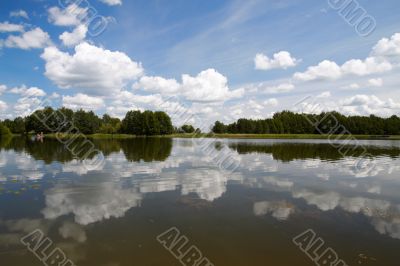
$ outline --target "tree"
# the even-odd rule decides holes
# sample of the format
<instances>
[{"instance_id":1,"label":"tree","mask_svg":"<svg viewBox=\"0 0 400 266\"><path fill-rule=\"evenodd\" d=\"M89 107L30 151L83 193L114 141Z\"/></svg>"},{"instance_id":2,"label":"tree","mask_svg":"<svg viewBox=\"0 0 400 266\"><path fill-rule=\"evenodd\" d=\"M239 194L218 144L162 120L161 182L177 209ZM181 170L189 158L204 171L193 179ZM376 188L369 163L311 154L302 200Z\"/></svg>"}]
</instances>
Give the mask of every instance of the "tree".
<instances>
[{"instance_id":1,"label":"tree","mask_svg":"<svg viewBox=\"0 0 400 266\"><path fill-rule=\"evenodd\" d=\"M0 123L0 138L2 137L6 137L11 135L11 131L2 123Z\"/></svg>"},{"instance_id":2,"label":"tree","mask_svg":"<svg viewBox=\"0 0 400 266\"><path fill-rule=\"evenodd\" d=\"M73 123L80 133L85 134L93 134L97 132L98 132L101 122L100 118L91 111L87 112L82 109L80 109L74 113L73 119Z\"/></svg>"},{"instance_id":3,"label":"tree","mask_svg":"<svg viewBox=\"0 0 400 266\"><path fill-rule=\"evenodd\" d=\"M394 116L385 119L374 115L366 116L345 116L337 112L322 113L317 115L313 114L300 114L287 111L282 111L274 115L272 119L254 120L241 118L236 122L226 125L218 121L216 121L212 129L214 133L234 133L250 134L252 133L263 134L345 134L348 132L355 134L380 135L384 134L389 135L396 135L400 134L400 117Z\"/></svg>"},{"instance_id":4,"label":"tree","mask_svg":"<svg viewBox=\"0 0 400 266\"><path fill-rule=\"evenodd\" d=\"M161 135L165 135L172 134L174 130L171 120L171 119L166 113L161 111L158 111L154 113L156 117L159 122L160 129L160 133Z\"/></svg>"},{"instance_id":5,"label":"tree","mask_svg":"<svg viewBox=\"0 0 400 266\"><path fill-rule=\"evenodd\" d=\"M104 114L102 118L101 125L99 131L100 133L107 134L114 134L120 131L121 126L121 122L119 118L113 118L108 115L109 114Z\"/></svg>"},{"instance_id":6,"label":"tree","mask_svg":"<svg viewBox=\"0 0 400 266\"><path fill-rule=\"evenodd\" d=\"M216 121L212 129L212 132L218 134L227 133L227 128L224 124L219 121Z\"/></svg>"},{"instance_id":7,"label":"tree","mask_svg":"<svg viewBox=\"0 0 400 266\"><path fill-rule=\"evenodd\" d=\"M138 135L164 135L173 133L173 128L172 123L170 117L166 113L162 112L158 112L146 111L142 113L141 111L129 111L126 115L121 124L121 131L122 133Z\"/></svg>"},{"instance_id":8,"label":"tree","mask_svg":"<svg viewBox=\"0 0 400 266\"><path fill-rule=\"evenodd\" d=\"M181 129L184 133L193 133L195 132L195 128L191 125L188 125L186 124L182 126Z\"/></svg>"}]
</instances>

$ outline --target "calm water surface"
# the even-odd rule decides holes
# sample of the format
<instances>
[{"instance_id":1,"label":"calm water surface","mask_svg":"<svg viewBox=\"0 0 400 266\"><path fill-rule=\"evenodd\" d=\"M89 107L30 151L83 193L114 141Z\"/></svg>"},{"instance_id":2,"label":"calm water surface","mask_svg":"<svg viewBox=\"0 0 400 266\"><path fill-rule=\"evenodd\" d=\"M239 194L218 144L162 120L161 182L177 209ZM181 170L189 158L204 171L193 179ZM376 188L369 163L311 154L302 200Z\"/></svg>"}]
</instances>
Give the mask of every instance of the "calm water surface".
<instances>
[{"instance_id":1,"label":"calm water surface","mask_svg":"<svg viewBox=\"0 0 400 266\"><path fill-rule=\"evenodd\" d=\"M21 266L44 265L20 242L20 238L38 228L77 265L85 266L166 265L181 265L179 261L157 241L157 236L174 226L190 240L187 246L194 245L215 265L288 265L316 265L291 241L295 237L310 228L349 265L400 265L400 141L362 141L370 154L369 161L376 166L370 171L360 171L354 166L363 150L352 142L348 145L354 151L348 156L343 156L325 141L255 140L221 140L213 149L226 145L240 162L240 167L233 173L222 172L213 160L204 155L194 139L155 139L101 140L93 142L105 157L105 162L100 169L90 171L59 142L47 139L42 143L23 138L1 141L0 162L0 264Z\"/></svg>"}]
</instances>

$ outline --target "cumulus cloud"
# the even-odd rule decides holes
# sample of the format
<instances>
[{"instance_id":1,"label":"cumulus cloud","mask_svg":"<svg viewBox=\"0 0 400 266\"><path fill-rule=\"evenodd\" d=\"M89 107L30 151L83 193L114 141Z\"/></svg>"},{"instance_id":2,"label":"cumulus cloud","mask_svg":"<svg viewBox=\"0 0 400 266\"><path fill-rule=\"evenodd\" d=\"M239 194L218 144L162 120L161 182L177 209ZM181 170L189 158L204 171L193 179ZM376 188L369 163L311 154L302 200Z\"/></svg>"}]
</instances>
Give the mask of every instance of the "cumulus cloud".
<instances>
[{"instance_id":1,"label":"cumulus cloud","mask_svg":"<svg viewBox=\"0 0 400 266\"><path fill-rule=\"evenodd\" d=\"M334 62L327 60L325 60L315 66L308 67L307 71L303 72L304 73L298 72L294 74L294 78L298 80L307 81L319 79L337 79L342 76L341 68Z\"/></svg>"},{"instance_id":2,"label":"cumulus cloud","mask_svg":"<svg viewBox=\"0 0 400 266\"><path fill-rule=\"evenodd\" d=\"M118 5L122 5L122 0L99 0L102 2L106 4L111 6Z\"/></svg>"},{"instance_id":3,"label":"cumulus cloud","mask_svg":"<svg viewBox=\"0 0 400 266\"><path fill-rule=\"evenodd\" d=\"M2 95L2 93L3 93L7 90L7 86L5 85L0 85L0 95Z\"/></svg>"},{"instance_id":4,"label":"cumulus cloud","mask_svg":"<svg viewBox=\"0 0 400 266\"><path fill-rule=\"evenodd\" d=\"M351 83L351 84L344 86L341 87L341 89L346 90L356 90L360 88L360 85L357 83Z\"/></svg>"},{"instance_id":5,"label":"cumulus cloud","mask_svg":"<svg viewBox=\"0 0 400 266\"><path fill-rule=\"evenodd\" d=\"M374 57L369 57L364 60L350 60L343 64L341 68L342 72L342 75L352 75L363 76L370 75L376 73L381 73L389 71L392 69L392 65L388 62L384 60L379 60L378 58Z\"/></svg>"},{"instance_id":6,"label":"cumulus cloud","mask_svg":"<svg viewBox=\"0 0 400 266\"><path fill-rule=\"evenodd\" d=\"M10 17L23 17L21 18L29 19L28 13L26 11L22 10L14 10L16 11L11 11L10 13Z\"/></svg>"},{"instance_id":7,"label":"cumulus cloud","mask_svg":"<svg viewBox=\"0 0 400 266\"><path fill-rule=\"evenodd\" d=\"M59 37L62 41L65 46L74 46L82 42L86 37L86 36L88 29L86 25L79 25L79 26L75 28L72 32L66 32L62 33Z\"/></svg>"},{"instance_id":8,"label":"cumulus cloud","mask_svg":"<svg viewBox=\"0 0 400 266\"><path fill-rule=\"evenodd\" d=\"M252 99L248 99L250 100L243 101L228 107L229 112L224 112L224 110L222 110L223 113L227 113L230 115L225 115L224 119L231 121L231 120L235 120L240 118L261 119L265 119L265 109L268 105L271 106L278 103L276 99L270 99L263 102L257 102L259 101ZM215 111L213 115L214 117L215 115Z\"/></svg>"},{"instance_id":9,"label":"cumulus cloud","mask_svg":"<svg viewBox=\"0 0 400 266\"><path fill-rule=\"evenodd\" d=\"M8 109L8 105L3 101L0 100L0 110L2 111L6 111L4 110Z\"/></svg>"},{"instance_id":10,"label":"cumulus cloud","mask_svg":"<svg viewBox=\"0 0 400 266\"><path fill-rule=\"evenodd\" d=\"M121 91L116 93L112 98L111 104L107 108L107 113L121 118L125 116L126 112L133 110L142 110L149 109L153 110L155 109L159 110L163 110L163 106L166 104L163 100L161 94L145 95L140 95L127 91Z\"/></svg>"},{"instance_id":11,"label":"cumulus cloud","mask_svg":"<svg viewBox=\"0 0 400 266\"><path fill-rule=\"evenodd\" d=\"M334 61L325 60L315 66L308 67L308 69L304 72L298 72L294 74L294 78L301 81L324 80L335 80L347 75L365 76L377 73L381 73L386 72L392 70L392 65L387 61L378 59L374 57L369 57L364 60L353 59L346 62L341 66L337 65Z\"/></svg>"},{"instance_id":12,"label":"cumulus cloud","mask_svg":"<svg viewBox=\"0 0 400 266\"><path fill-rule=\"evenodd\" d=\"M295 111L300 112L317 114L322 112L333 111L337 111L342 113L346 115L358 115L367 116L372 114L383 117L388 117L394 114L398 114L400 111L400 103L393 100L394 99L389 98L385 100L380 98L375 95L366 95L361 94L345 98L325 101L323 101L323 98L316 98L313 100L305 101L298 105Z\"/></svg>"},{"instance_id":13,"label":"cumulus cloud","mask_svg":"<svg viewBox=\"0 0 400 266\"><path fill-rule=\"evenodd\" d=\"M24 97L42 97L46 95L46 94L42 89L35 87L29 87L29 88L25 85L20 86L22 87L15 87L11 89L10 90L9 92L14 94L18 94Z\"/></svg>"},{"instance_id":14,"label":"cumulus cloud","mask_svg":"<svg viewBox=\"0 0 400 266\"><path fill-rule=\"evenodd\" d=\"M383 85L383 79L381 78L377 78L375 79L369 79L368 81L368 85L372 87L382 87Z\"/></svg>"},{"instance_id":15,"label":"cumulus cloud","mask_svg":"<svg viewBox=\"0 0 400 266\"><path fill-rule=\"evenodd\" d=\"M269 57L261 53L257 54L254 59L255 67L255 69L260 70L281 69L287 69L287 68L296 66L299 62L296 58L292 57L290 53L286 51L281 51L275 54L274 53L273 58L269 58Z\"/></svg>"},{"instance_id":16,"label":"cumulus cloud","mask_svg":"<svg viewBox=\"0 0 400 266\"><path fill-rule=\"evenodd\" d=\"M83 90L86 94L105 95L110 95L121 90L127 83L140 77L144 71L140 63L131 60L125 53L107 50L85 42L75 46L75 54L71 55L61 51L54 47L50 47L46 48L41 56L45 61L45 75L61 88L67 89L72 88L78 88Z\"/></svg>"},{"instance_id":17,"label":"cumulus cloud","mask_svg":"<svg viewBox=\"0 0 400 266\"><path fill-rule=\"evenodd\" d=\"M327 98L331 97L331 92L330 91L326 91L324 92L323 92L318 95L317 94L317 98Z\"/></svg>"},{"instance_id":18,"label":"cumulus cloud","mask_svg":"<svg viewBox=\"0 0 400 266\"><path fill-rule=\"evenodd\" d=\"M263 103L265 106L269 106L273 107L277 106L279 102L278 101L276 98L272 98L270 99L269 99L263 102Z\"/></svg>"},{"instance_id":19,"label":"cumulus cloud","mask_svg":"<svg viewBox=\"0 0 400 266\"><path fill-rule=\"evenodd\" d=\"M386 100L381 99L374 95L354 95L356 96L349 97L339 101L338 107L333 108L336 110L346 114L353 115L368 115L373 114L378 116L387 117L400 112L400 103L396 102L390 98Z\"/></svg>"},{"instance_id":20,"label":"cumulus cloud","mask_svg":"<svg viewBox=\"0 0 400 266\"><path fill-rule=\"evenodd\" d=\"M14 112L16 116L25 116L29 115L35 111L40 106L41 106L42 101L39 98L35 97L22 97L21 99L20 97L14 105Z\"/></svg>"},{"instance_id":21,"label":"cumulus cloud","mask_svg":"<svg viewBox=\"0 0 400 266\"><path fill-rule=\"evenodd\" d=\"M24 31L24 27L21 25L16 24L12 24L6 21L7 22L0 23L0 32L22 32Z\"/></svg>"},{"instance_id":22,"label":"cumulus cloud","mask_svg":"<svg viewBox=\"0 0 400 266\"><path fill-rule=\"evenodd\" d=\"M259 84L257 90L259 92L267 94L273 94L286 93L292 91L295 87L293 84L289 83L284 83L274 86L267 86L264 84Z\"/></svg>"},{"instance_id":23,"label":"cumulus cloud","mask_svg":"<svg viewBox=\"0 0 400 266\"><path fill-rule=\"evenodd\" d=\"M244 89L239 89L231 91L228 86L228 82L227 78L218 72L214 69L208 69L201 72L195 77L188 75L182 75L182 89L183 93L188 100L202 102L213 102L224 101L233 98L237 98L242 97L244 93Z\"/></svg>"},{"instance_id":24,"label":"cumulus cloud","mask_svg":"<svg viewBox=\"0 0 400 266\"><path fill-rule=\"evenodd\" d=\"M168 95L178 93L181 87L181 85L174 79L167 79L160 77L153 77L145 76L140 79L140 81L133 85L134 90L135 89L142 89L149 92L158 92L164 95Z\"/></svg>"},{"instance_id":25,"label":"cumulus cloud","mask_svg":"<svg viewBox=\"0 0 400 266\"><path fill-rule=\"evenodd\" d=\"M60 9L59 7L52 7L48 9L49 18L49 22L53 23L54 25L61 26L78 26L87 16L87 14L88 8L82 8L75 4L71 4L64 9Z\"/></svg>"},{"instance_id":26,"label":"cumulus cloud","mask_svg":"<svg viewBox=\"0 0 400 266\"><path fill-rule=\"evenodd\" d=\"M400 55L400 33L395 33L390 39L386 38L381 39L373 48L370 56L363 60L359 59L350 59L340 66L335 62L327 60L322 61L317 65L308 67L305 72L298 72L294 74L294 78L301 81L326 80L336 80L350 75L361 76L366 76L374 74L387 72L392 70L394 66L391 60L394 57Z\"/></svg>"},{"instance_id":27,"label":"cumulus cloud","mask_svg":"<svg viewBox=\"0 0 400 266\"><path fill-rule=\"evenodd\" d=\"M191 101L196 102L223 102L230 99L242 97L244 93L244 89L230 90L228 86L228 79L223 75L214 69L208 69L201 72L195 77L186 74L182 75L182 82L180 83L174 79L167 79L160 77L142 77L139 82L135 83L133 86L134 89L142 89L149 92L156 92L165 95L169 95L182 96Z\"/></svg>"},{"instance_id":28,"label":"cumulus cloud","mask_svg":"<svg viewBox=\"0 0 400 266\"><path fill-rule=\"evenodd\" d=\"M51 42L50 37L48 33L43 31L42 29L38 27L30 31L24 32L22 35L18 36L13 35L8 37L5 41L4 43L6 47L14 48L18 48L26 50L34 48L43 48L51 44Z\"/></svg>"},{"instance_id":29,"label":"cumulus cloud","mask_svg":"<svg viewBox=\"0 0 400 266\"><path fill-rule=\"evenodd\" d=\"M386 38L381 39L374 47L372 51L372 54L376 56L383 56L388 57L399 56L400 54L400 33L397 33L393 35L390 39Z\"/></svg>"},{"instance_id":30,"label":"cumulus cloud","mask_svg":"<svg viewBox=\"0 0 400 266\"><path fill-rule=\"evenodd\" d=\"M79 109L92 110L96 110L101 108L104 107L104 100L101 98L97 97L93 97L80 93L77 94L73 96L63 96L62 99L63 106L67 107L68 108L76 110Z\"/></svg>"}]
</instances>

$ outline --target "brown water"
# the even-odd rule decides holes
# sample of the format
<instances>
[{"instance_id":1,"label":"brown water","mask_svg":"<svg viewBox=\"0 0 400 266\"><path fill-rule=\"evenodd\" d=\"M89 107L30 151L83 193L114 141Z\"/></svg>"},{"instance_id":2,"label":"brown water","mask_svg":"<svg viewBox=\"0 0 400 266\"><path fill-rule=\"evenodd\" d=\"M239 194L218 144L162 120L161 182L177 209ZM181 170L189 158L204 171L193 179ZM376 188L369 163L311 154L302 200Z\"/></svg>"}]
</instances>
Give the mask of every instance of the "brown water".
<instances>
[{"instance_id":1,"label":"brown water","mask_svg":"<svg viewBox=\"0 0 400 266\"><path fill-rule=\"evenodd\" d=\"M213 265L291 265L317 265L293 242L293 238L311 228L325 243L316 253L320 255L328 246L348 265L400 265L400 142L388 141L367 141L348 143L346 148L352 148L353 152L344 156L326 141L274 140L221 140L212 148L218 150L226 146L241 166L232 173L222 170L215 164L216 160L206 155L199 145L200 140L176 139L95 140L95 146L104 154L105 160L99 169L91 170L78 160L59 141L46 139L43 143L20 138L0 142L0 265L46 265L21 243L21 238L38 228L54 243L44 253L43 258L58 246L75 265L112 266L135 265L182 265L180 261L157 240L157 236L175 226L189 241L181 249L181 254L195 245ZM368 162L375 166L364 171L354 167L363 153L364 146L369 152Z\"/></svg>"}]
</instances>

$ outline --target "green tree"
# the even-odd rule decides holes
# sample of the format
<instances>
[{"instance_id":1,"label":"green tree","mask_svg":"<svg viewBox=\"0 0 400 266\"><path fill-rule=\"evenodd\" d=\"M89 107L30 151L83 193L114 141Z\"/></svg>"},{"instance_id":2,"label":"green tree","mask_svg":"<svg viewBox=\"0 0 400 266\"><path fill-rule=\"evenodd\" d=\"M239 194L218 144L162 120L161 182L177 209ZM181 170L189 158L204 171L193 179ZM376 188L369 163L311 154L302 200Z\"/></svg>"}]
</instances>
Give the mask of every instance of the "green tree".
<instances>
[{"instance_id":1,"label":"green tree","mask_svg":"<svg viewBox=\"0 0 400 266\"><path fill-rule=\"evenodd\" d=\"M181 129L184 133L193 133L195 132L195 128L191 125L188 125L186 124L182 126Z\"/></svg>"},{"instance_id":2,"label":"green tree","mask_svg":"<svg viewBox=\"0 0 400 266\"><path fill-rule=\"evenodd\" d=\"M224 124L219 121L216 121L213 127L212 128L212 132L218 134L227 133L227 128Z\"/></svg>"},{"instance_id":3,"label":"green tree","mask_svg":"<svg viewBox=\"0 0 400 266\"><path fill-rule=\"evenodd\" d=\"M85 134L93 134L98 132L100 127L101 122L100 118L91 111L87 112L81 109L74 113L73 122L74 126L78 129L80 133Z\"/></svg>"},{"instance_id":4,"label":"green tree","mask_svg":"<svg viewBox=\"0 0 400 266\"><path fill-rule=\"evenodd\" d=\"M7 127L2 123L0 123L0 137L6 137L11 136L11 132L8 127Z\"/></svg>"}]
</instances>

